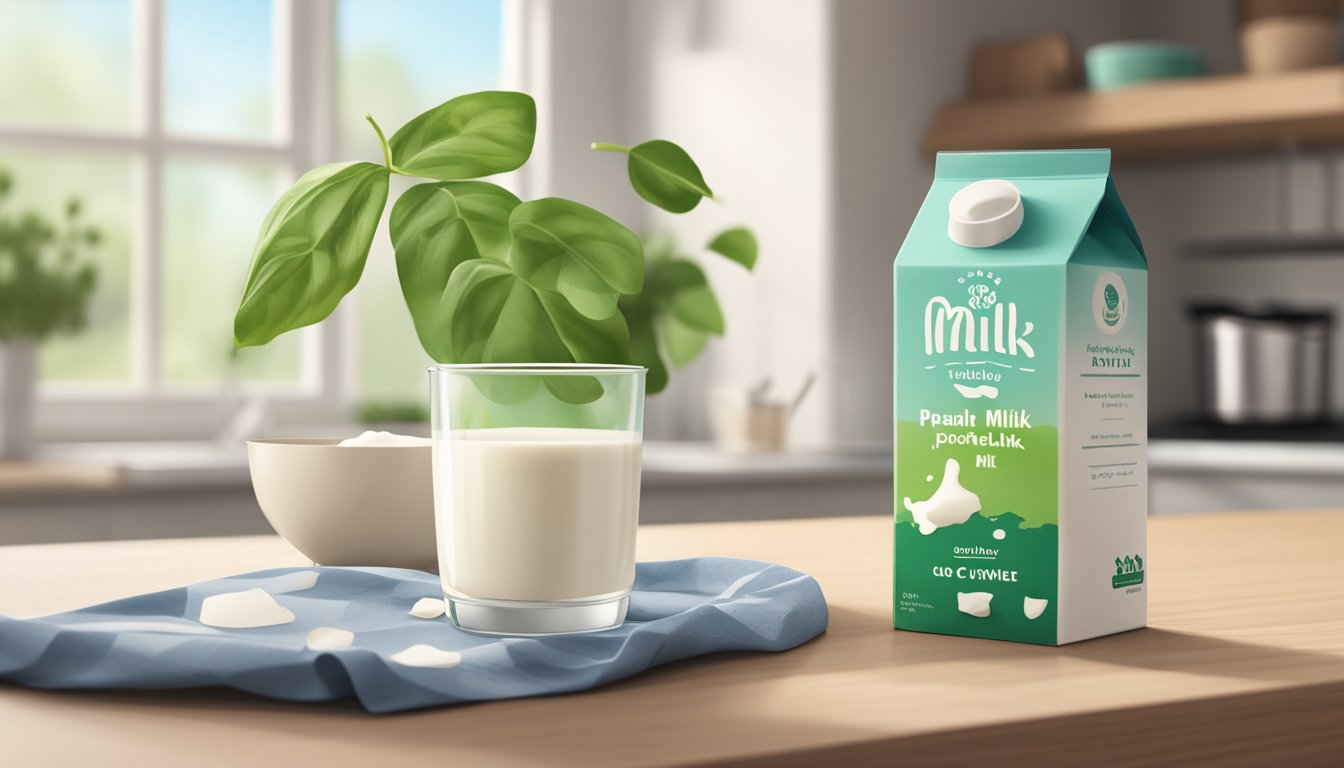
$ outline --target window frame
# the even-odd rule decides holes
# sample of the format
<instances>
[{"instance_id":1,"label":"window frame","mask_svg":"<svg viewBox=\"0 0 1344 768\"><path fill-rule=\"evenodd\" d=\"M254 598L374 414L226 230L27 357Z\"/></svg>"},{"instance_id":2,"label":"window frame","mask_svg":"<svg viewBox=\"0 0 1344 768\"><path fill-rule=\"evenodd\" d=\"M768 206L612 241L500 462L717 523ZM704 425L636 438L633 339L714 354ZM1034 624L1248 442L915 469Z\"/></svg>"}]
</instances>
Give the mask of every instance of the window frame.
<instances>
[{"instance_id":1,"label":"window frame","mask_svg":"<svg viewBox=\"0 0 1344 768\"><path fill-rule=\"evenodd\" d=\"M163 303L160 299L164 261L164 167L169 159L245 160L282 165L292 180L312 166L331 161L335 129L336 19L335 0L273 0L274 71L273 92L274 125L269 140L168 136L163 127L165 0L130 0L132 67L132 124L125 130L59 128L55 126L0 125L0 144L19 149L96 152L128 157L133 169L132 189L138 203L132 227L132 284L130 288L130 378L127 386L60 382L40 383L35 415L38 440L114 440L133 434L137 437L202 437L217 433L230 421L229 402L263 397L273 417L329 422L344 412L345 390L340 345L345 312L336 311L328 321L302 331L301 377L298 386L247 387L246 394L226 382L222 389L194 391L163 386Z\"/></svg>"},{"instance_id":2,"label":"window frame","mask_svg":"<svg viewBox=\"0 0 1344 768\"><path fill-rule=\"evenodd\" d=\"M161 300L164 227L163 172L167 158L258 161L283 164L292 180L314 166L336 161L337 0L272 0L274 52L274 134L266 140L171 136L163 130L164 43L167 0L131 0L132 124L127 130L88 130L0 123L0 146L22 149L108 152L129 158L134 168L132 189L139 204L132 235L130 385L64 382L39 383L35 430L37 439L44 442L165 439L208 439L224 433L250 402L264 401L266 420L290 425L343 423L350 419L357 376L356 307L345 301L323 322L301 330L303 355L300 384L279 386L225 384L200 390L164 387L161 382L163 310ZM524 0L502 0L502 87L523 86L530 63L525 55L533 14ZM514 185L526 186L524 174L508 174Z\"/></svg>"},{"instance_id":3,"label":"window frame","mask_svg":"<svg viewBox=\"0 0 1344 768\"><path fill-rule=\"evenodd\" d=\"M0 145L22 149L107 153L128 158L133 167L132 190L138 206L131 227L130 380L126 383L40 382L35 416L37 437L47 441L140 438L198 438L220 433L234 415L226 411L244 401L264 399L271 418L317 422L337 419L347 410L346 368L354 366L343 358L341 341L347 313L338 309L326 322L302 330L301 375L298 385L247 386L244 391L232 382L198 391L167 387L162 383L162 273L164 262L164 168L169 159L237 160L281 165L292 180L316 165L333 161L336 57L335 0L272 0L274 126L267 139L179 136L165 133L163 107L166 0L131 0L132 124L125 131L0 124Z\"/></svg>"}]
</instances>

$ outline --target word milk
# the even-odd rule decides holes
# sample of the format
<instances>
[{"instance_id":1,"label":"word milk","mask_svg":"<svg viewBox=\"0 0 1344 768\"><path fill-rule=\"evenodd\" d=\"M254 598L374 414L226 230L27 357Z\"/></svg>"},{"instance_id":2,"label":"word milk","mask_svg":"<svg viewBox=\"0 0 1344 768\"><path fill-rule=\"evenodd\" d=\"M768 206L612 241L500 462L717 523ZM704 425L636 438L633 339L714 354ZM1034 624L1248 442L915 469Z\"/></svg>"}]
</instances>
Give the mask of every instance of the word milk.
<instances>
[{"instance_id":1,"label":"word milk","mask_svg":"<svg viewBox=\"0 0 1344 768\"><path fill-rule=\"evenodd\" d=\"M896 259L894 268L895 430L894 626L900 629L1056 645L1141 627L1146 624L1147 275L1145 257L1137 233L1109 177L1109 149L1028 152L939 153L932 186Z\"/></svg>"}]
</instances>

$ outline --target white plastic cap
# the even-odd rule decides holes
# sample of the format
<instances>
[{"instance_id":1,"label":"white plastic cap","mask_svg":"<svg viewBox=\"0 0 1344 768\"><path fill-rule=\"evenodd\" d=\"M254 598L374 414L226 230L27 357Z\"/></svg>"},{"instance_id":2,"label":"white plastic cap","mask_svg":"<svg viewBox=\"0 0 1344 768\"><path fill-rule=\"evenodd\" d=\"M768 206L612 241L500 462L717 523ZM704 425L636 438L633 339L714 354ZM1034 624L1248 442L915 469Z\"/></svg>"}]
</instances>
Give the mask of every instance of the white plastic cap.
<instances>
[{"instance_id":1,"label":"white plastic cap","mask_svg":"<svg viewBox=\"0 0 1344 768\"><path fill-rule=\"evenodd\" d=\"M948 235L955 242L963 246L978 248L994 246L1007 240L1017 232L1023 222L1023 208L1020 192L1013 183L999 179L989 179L971 183L954 194L949 203Z\"/></svg>"}]
</instances>

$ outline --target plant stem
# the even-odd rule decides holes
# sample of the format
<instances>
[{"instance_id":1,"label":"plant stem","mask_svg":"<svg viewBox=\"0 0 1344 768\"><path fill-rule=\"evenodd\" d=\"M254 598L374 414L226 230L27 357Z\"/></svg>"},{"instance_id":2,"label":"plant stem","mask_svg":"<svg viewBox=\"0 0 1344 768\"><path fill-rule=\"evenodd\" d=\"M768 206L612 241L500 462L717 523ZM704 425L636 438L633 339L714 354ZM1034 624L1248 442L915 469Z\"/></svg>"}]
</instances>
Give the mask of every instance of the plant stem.
<instances>
[{"instance_id":1,"label":"plant stem","mask_svg":"<svg viewBox=\"0 0 1344 768\"><path fill-rule=\"evenodd\" d=\"M377 122L370 113L365 113L364 117L370 123L377 135L382 150L385 166L389 172L397 172L393 166L390 148L383 131Z\"/></svg>"},{"instance_id":2,"label":"plant stem","mask_svg":"<svg viewBox=\"0 0 1344 768\"><path fill-rule=\"evenodd\" d=\"M615 144L597 142L591 143L591 149L601 151L629 153L632 149L627 146Z\"/></svg>"}]
</instances>

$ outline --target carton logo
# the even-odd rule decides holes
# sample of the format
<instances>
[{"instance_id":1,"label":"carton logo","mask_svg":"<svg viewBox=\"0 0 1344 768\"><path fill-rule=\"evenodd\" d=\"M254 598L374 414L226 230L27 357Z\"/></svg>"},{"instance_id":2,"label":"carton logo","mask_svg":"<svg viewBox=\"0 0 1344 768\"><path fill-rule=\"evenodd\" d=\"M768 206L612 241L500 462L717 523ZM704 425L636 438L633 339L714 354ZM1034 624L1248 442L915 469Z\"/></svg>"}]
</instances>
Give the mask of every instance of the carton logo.
<instances>
[{"instance_id":1,"label":"carton logo","mask_svg":"<svg viewBox=\"0 0 1344 768\"><path fill-rule=\"evenodd\" d=\"M967 287L968 298L967 306L974 310L987 309L997 304L997 294L989 284L977 282ZM994 286L999 283L1002 279L995 279Z\"/></svg>"},{"instance_id":2,"label":"carton logo","mask_svg":"<svg viewBox=\"0 0 1344 768\"><path fill-rule=\"evenodd\" d=\"M924 316L925 355L941 354L947 351L992 352L1004 355L1034 358L1034 349L1026 338L1035 328L1030 321L1019 321L1017 304L1013 302L1001 303L996 290L1003 280L991 271L971 270L957 280L964 286L968 297L964 305L955 305L946 296L933 296L926 305Z\"/></svg>"},{"instance_id":3,"label":"carton logo","mask_svg":"<svg viewBox=\"0 0 1344 768\"><path fill-rule=\"evenodd\" d=\"M1135 555L1115 558L1116 571L1112 578L1113 589L1117 589L1142 584L1144 580L1144 565L1142 557L1136 554Z\"/></svg>"},{"instance_id":4,"label":"carton logo","mask_svg":"<svg viewBox=\"0 0 1344 768\"><path fill-rule=\"evenodd\" d=\"M1106 272L1099 275L1094 288L1093 299L1094 318L1099 329L1107 335L1115 335L1124 325L1128 311L1127 290L1122 279L1116 272Z\"/></svg>"}]
</instances>

